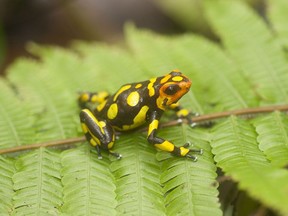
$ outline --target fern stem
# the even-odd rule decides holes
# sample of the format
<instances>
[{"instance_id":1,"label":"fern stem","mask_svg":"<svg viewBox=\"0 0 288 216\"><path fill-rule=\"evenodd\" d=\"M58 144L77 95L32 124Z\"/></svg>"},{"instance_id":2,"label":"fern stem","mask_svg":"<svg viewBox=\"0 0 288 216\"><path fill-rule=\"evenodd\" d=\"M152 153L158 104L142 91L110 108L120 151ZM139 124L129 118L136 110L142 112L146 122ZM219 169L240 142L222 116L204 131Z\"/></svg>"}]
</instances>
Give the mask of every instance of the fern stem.
<instances>
[{"instance_id":1,"label":"fern stem","mask_svg":"<svg viewBox=\"0 0 288 216\"><path fill-rule=\"evenodd\" d=\"M85 137L84 136L82 137L78 137L63 139L61 140L51 141L40 143L25 145L8 148L4 149L0 149L0 154L4 154L16 152L21 151L29 150L38 148L43 147L49 147L63 145L70 145L76 143L85 141Z\"/></svg>"},{"instance_id":2,"label":"fern stem","mask_svg":"<svg viewBox=\"0 0 288 216\"><path fill-rule=\"evenodd\" d=\"M232 115L239 116L248 115L248 116L257 114L273 112L274 111L279 111L284 112L288 111L288 105L276 105L272 106L260 107L252 108L248 108L236 110L227 111L216 113L207 114L194 117L192 119L193 122L200 122L211 121L217 119L228 117ZM4 149L0 149L0 154L4 154L34 149L42 147L48 147L64 145L69 145L85 141L85 137L81 137L77 137L59 140L33 144L13 147ZM165 127L174 126L179 124L179 121L175 120L173 121L167 122L162 124L161 127ZM187 123L187 120L186 122L184 118L184 122ZM142 128L140 131L144 131Z\"/></svg>"},{"instance_id":3,"label":"fern stem","mask_svg":"<svg viewBox=\"0 0 288 216\"><path fill-rule=\"evenodd\" d=\"M251 108L247 108L236 110L227 111L215 113L207 114L202 115L198 116L192 118L192 121L196 123L196 122L200 122L211 121L217 119L228 117L232 115L239 116L249 116L264 113L268 113L272 112L277 111L285 112L288 111L288 105L276 105L272 106L259 107ZM164 125L163 123L163 126L171 126L179 124L177 120L175 121L168 122ZM188 123L185 121L184 119L185 123Z\"/></svg>"}]
</instances>

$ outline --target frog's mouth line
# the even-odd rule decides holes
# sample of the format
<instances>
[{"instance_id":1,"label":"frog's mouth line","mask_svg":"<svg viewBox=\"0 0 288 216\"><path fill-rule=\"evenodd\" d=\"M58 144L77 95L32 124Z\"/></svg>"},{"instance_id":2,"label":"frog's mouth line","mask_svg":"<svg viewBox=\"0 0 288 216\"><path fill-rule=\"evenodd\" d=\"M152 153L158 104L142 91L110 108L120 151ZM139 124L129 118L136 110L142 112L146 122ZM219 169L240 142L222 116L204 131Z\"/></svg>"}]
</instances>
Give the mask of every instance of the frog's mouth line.
<instances>
[{"instance_id":1,"label":"frog's mouth line","mask_svg":"<svg viewBox=\"0 0 288 216\"><path fill-rule=\"evenodd\" d=\"M167 106L168 99L166 97L163 102L163 105L166 106Z\"/></svg>"}]
</instances>

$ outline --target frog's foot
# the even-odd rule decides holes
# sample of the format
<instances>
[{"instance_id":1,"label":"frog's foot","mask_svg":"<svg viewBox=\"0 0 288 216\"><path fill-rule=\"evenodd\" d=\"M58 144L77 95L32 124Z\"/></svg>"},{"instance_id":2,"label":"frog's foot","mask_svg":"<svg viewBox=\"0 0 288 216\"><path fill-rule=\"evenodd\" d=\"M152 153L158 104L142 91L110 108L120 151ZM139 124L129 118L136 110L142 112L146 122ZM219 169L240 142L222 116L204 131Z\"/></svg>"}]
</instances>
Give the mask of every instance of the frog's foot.
<instances>
[{"instance_id":1,"label":"frog's foot","mask_svg":"<svg viewBox=\"0 0 288 216\"><path fill-rule=\"evenodd\" d=\"M118 160L122 158L122 155L118 153L110 151L109 152L109 153L118 159Z\"/></svg>"},{"instance_id":2,"label":"frog's foot","mask_svg":"<svg viewBox=\"0 0 288 216\"><path fill-rule=\"evenodd\" d=\"M186 119L189 126L192 128L196 127L198 124L192 120L191 115L185 117L184 116L177 119L177 121L179 124L183 123L183 120Z\"/></svg>"},{"instance_id":3,"label":"frog's foot","mask_svg":"<svg viewBox=\"0 0 288 216\"><path fill-rule=\"evenodd\" d=\"M200 116L200 113L196 112L191 112L191 116L192 115L196 117Z\"/></svg>"},{"instance_id":4,"label":"frog's foot","mask_svg":"<svg viewBox=\"0 0 288 216\"><path fill-rule=\"evenodd\" d=\"M194 155L193 154L197 154L202 155L203 153L203 149L189 149L189 152L184 156L186 157L193 160L195 163L198 159L198 157ZM191 142L189 142L185 143L182 147L187 148L191 146L192 145ZM191 152L192 154L190 154Z\"/></svg>"},{"instance_id":5,"label":"frog's foot","mask_svg":"<svg viewBox=\"0 0 288 216\"><path fill-rule=\"evenodd\" d=\"M103 158L101 153L101 149L100 149L99 145L96 145L97 155L98 153L98 159L102 160L101 159Z\"/></svg>"}]
</instances>

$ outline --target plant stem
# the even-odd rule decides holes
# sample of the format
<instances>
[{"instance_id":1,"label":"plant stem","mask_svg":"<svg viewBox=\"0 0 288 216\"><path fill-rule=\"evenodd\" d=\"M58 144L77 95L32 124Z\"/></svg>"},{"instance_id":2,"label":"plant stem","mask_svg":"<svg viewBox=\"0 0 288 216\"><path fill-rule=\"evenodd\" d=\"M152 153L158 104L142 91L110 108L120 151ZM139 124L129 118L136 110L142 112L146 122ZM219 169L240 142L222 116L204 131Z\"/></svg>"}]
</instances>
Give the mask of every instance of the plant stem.
<instances>
[{"instance_id":1,"label":"plant stem","mask_svg":"<svg viewBox=\"0 0 288 216\"><path fill-rule=\"evenodd\" d=\"M79 137L69 138L61 140L51 141L40 143L25 145L8 148L4 149L0 149L0 154L4 154L16 152L21 151L34 149L42 147L48 147L64 145L69 145L85 141L85 137L83 136L84 137Z\"/></svg>"},{"instance_id":2,"label":"plant stem","mask_svg":"<svg viewBox=\"0 0 288 216\"><path fill-rule=\"evenodd\" d=\"M274 106L259 107L253 108L249 108L237 110L227 111L216 113L209 114L205 114L200 116L193 117L192 120L194 123L201 122L210 121L226 117L233 115L239 116L248 115L252 115L264 113L267 113L275 111L279 111L283 112L288 111L288 105L276 105ZM46 147L69 145L85 141L85 137L84 136L82 137L78 137L65 139L61 140L51 141L46 142L20 146L3 149L0 149L0 154L4 154L21 151L35 149L35 148ZM178 125L179 121L175 120L173 121L167 122L162 124L161 127L165 127ZM184 120L184 122L186 122L187 123L188 122ZM145 130L140 130L143 131Z\"/></svg>"}]
</instances>

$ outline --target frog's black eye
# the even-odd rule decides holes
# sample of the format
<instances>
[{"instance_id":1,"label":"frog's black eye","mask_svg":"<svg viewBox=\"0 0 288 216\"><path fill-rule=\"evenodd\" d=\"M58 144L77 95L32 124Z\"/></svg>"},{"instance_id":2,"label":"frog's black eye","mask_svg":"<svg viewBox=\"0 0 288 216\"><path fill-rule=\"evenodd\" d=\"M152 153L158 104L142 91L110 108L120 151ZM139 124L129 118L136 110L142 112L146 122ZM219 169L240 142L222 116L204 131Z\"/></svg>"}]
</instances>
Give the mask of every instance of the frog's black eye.
<instances>
[{"instance_id":1,"label":"frog's black eye","mask_svg":"<svg viewBox=\"0 0 288 216\"><path fill-rule=\"evenodd\" d=\"M173 95L177 93L181 88L177 85L170 85L165 89L164 93L168 95Z\"/></svg>"}]
</instances>

